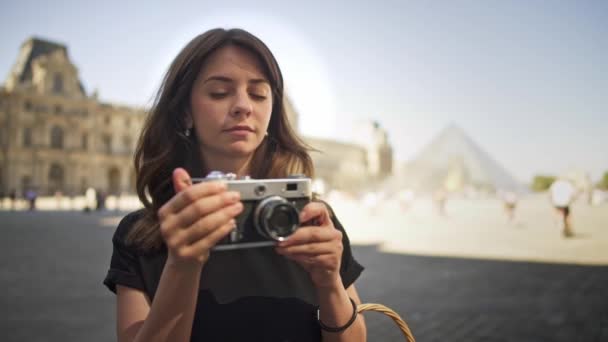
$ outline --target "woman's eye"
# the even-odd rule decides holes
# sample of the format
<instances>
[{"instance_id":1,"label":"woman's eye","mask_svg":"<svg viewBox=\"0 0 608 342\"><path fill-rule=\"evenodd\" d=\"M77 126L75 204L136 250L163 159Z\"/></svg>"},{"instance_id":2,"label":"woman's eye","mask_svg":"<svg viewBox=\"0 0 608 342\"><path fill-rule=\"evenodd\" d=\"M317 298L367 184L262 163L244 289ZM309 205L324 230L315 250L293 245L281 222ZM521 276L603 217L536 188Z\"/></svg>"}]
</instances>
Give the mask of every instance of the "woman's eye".
<instances>
[{"instance_id":1,"label":"woman's eye","mask_svg":"<svg viewBox=\"0 0 608 342\"><path fill-rule=\"evenodd\" d=\"M214 93L210 93L211 98L216 99L226 98L225 97L229 94L226 92L212 92Z\"/></svg>"},{"instance_id":2,"label":"woman's eye","mask_svg":"<svg viewBox=\"0 0 608 342\"><path fill-rule=\"evenodd\" d=\"M257 100L260 100L261 101L266 99L267 97L264 95L254 94L250 94L251 97Z\"/></svg>"}]
</instances>

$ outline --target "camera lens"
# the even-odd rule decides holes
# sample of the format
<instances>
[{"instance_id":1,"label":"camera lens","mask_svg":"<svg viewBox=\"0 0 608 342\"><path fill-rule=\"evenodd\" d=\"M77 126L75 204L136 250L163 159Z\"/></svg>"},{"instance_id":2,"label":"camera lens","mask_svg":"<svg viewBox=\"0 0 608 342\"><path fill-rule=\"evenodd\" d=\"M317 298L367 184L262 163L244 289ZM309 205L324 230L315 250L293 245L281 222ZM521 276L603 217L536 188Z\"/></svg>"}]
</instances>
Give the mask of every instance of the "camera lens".
<instances>
[{"instance_id":1,"label":"camera lens","mask_svg":"<svg viewBox=\"0 0 608 342\"><path fill-rule=\"evenodd\" d=\"M279 241L283 240L294 232L299 227L299 217L297 209L285 199L279 196L272 196L261 201L255 213L255 222L260 234L268 238Z\"/></svg>"},{"instance_id":2,"label":"camera lens","mask_svg":"<svg viewBox=\"0 0 608 342\"><path fill-rule=\"evenodd\" d=\"M294 228L293 226L298 224L296 216L294 219L294 212L293 207L282 204L283 205L277 205L272 211L269 216L268 221L269 228L272 229L277 236L288 236L293 232Z\"/></svg>"}]
</instances>

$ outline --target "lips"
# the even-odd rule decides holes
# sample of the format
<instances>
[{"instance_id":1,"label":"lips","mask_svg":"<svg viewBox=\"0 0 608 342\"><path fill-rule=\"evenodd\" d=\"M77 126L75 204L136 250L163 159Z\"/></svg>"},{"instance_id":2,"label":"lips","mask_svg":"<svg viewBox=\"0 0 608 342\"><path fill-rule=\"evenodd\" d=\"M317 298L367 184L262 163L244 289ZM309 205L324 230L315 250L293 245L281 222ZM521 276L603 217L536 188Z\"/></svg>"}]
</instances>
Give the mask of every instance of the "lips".
<instances>
[{"instance_id":1,"label":"lips","mask_svg":"<svg viewBox=\"0 0 608 342\"><path fill-rule=\"evenodd\" d=\"M224 131L231 132L236 132L241 131L254 132L253 128L250 127L245 125L238 125L227 129Z\"/></svg>"}]
</instances>

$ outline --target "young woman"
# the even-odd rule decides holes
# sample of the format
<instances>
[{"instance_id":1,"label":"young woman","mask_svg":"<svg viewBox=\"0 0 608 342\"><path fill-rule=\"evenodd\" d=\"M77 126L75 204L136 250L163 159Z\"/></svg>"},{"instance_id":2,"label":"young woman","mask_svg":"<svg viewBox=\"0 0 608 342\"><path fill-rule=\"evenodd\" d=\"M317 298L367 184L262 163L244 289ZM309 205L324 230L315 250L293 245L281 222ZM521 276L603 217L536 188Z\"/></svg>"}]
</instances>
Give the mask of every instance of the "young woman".
<instances>
[{"instance_id":1,"label":"young woman","mask_svg":"<svg viewBox=\"0 0 608 342\"><path fill-rule=\"evenodd\" d=\"M135 155L138 195L146 208L126 216L119 225L113 238L113 256L104 284L117 295L117 334L120 341L365 341L366 328L362 317L356 315L355 305L361 303L354 284L363 269L353 258L348 238L340 224L326 204L314 200L300 211L300 222L316 222L302 227L285 240L272 247L210 252L211 248L235 227L235 218L244 210L238 193L226 190L226 185L220 182L203 182L192 185L191 177L202 177L214 170L255 178L282 178L294 173L313 177L313 165L305 147L290 127L283 104L283 80L278 64L265 44L248 32L238 29L214 29L196 37L179 53L169 68L141 135Z\"/></svg>"}]
</instances>

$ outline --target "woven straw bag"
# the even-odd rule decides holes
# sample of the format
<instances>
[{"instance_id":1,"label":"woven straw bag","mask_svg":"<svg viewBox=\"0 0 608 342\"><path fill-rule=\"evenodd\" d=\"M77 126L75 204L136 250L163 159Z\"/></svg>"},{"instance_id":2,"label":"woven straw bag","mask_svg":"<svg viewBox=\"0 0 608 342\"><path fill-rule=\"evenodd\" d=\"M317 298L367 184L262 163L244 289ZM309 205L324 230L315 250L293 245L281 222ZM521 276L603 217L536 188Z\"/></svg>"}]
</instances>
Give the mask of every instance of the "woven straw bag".
<instances>
[{"instance_id":1,"label":"woven straw bag","mask_svg":"<svg viewBox=\"0 0 608 342\"><path fill-rule=\"evenodd\" d=\"M367 303L365 304L361 304L357 306L357 312L362 313L366 311L374 311L382 313L386 315L392 319L397 325L405 336L407 342L415 342L415 339L410 329L406 323L396 312L389 308L381 304L371 303Z\"/></svg>"}]
</instances>

